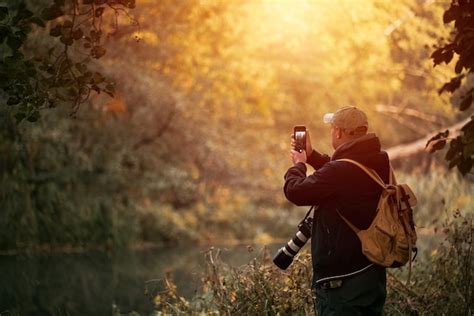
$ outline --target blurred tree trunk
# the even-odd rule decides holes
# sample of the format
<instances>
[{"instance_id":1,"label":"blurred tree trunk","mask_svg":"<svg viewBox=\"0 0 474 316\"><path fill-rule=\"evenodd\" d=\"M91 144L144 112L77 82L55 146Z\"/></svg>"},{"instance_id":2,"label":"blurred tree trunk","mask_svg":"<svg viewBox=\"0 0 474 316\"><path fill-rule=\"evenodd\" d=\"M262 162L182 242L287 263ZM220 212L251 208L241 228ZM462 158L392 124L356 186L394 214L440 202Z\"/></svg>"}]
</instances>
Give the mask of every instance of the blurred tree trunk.
<instances>
[{"instance_id":1,"label":"blurred tree trunk","mask_svg":"<svg viewBox=\"0 0 474 316\"><path fill-rule=\"evenodd\" d=\"M428 160L431 160L430 152L432 152L431 147L435 146L435 142L432 142L427 146L428 141L438 133L432 133L432 134L412 142L394 146L386 150L389 156L391 161L395 166L399 166L403 164L403 160L409 157L419 156L421 162ZM462 121L441 130L450 130L450 138L453 138L459 135L461 129L471 118L467 118Z\"/></svg>"}]
</instances>

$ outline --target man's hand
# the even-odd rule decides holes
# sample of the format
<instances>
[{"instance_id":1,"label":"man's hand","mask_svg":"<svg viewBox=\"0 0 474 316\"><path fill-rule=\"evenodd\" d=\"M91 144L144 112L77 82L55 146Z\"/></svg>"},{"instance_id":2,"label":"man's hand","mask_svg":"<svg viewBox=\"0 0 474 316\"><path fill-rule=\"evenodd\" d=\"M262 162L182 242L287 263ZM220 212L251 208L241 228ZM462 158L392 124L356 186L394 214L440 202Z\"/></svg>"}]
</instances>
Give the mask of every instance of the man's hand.
<instances>
[{"instance_id":1,"label":"man's hand","mask_svg":"<svg viewBox=\"0 0 474 316\"><path fill-rule=\"evenodd\" d=\"M292 160L294 164L296 164L300 162L306 163L307 158L306 153L307 152L303 150L301 153L293 149L290 151L290 155Z\"/></svg>"},{"instance_id":2,"label":"man's hand","mask_svg":"<svg viewBox=\"0 0 474 316\"><path fill-rule=\"evenodd\" d=\"M311 142L310 139L309 130L306 130L306 149L307 153L311 154L313 149L312 148ZM292 150L296 150L296 143L293 133L291 136L291 146Z\"/></svg>"}]
</instances>

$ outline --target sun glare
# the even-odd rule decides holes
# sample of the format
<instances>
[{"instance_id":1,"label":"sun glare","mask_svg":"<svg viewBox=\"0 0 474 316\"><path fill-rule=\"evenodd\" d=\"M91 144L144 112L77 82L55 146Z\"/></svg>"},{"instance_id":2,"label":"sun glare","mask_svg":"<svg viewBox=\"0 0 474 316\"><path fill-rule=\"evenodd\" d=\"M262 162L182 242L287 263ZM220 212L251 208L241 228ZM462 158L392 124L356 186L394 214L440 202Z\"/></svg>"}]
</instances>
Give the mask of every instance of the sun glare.
<instances>
[{"instance_id":1,"label":"sun glare","mask_svg":"<svg viewBox=\"0 0 474 316\"><path fill-rule=\"evenodd\" d=\"M250 1L246 3L247 9L247 26L250 40L255 47L268 47L269 45L276 48L283 48L295 52L301 52L305 51L313 45L308 45L308 38L314 38L316 34L320 34L327 23L327 19L325 15L327 8L333 6L332 2L326 1L311 1L307 0L293 1L279 0L281 1Z\"/></svg>"}]
</instances>

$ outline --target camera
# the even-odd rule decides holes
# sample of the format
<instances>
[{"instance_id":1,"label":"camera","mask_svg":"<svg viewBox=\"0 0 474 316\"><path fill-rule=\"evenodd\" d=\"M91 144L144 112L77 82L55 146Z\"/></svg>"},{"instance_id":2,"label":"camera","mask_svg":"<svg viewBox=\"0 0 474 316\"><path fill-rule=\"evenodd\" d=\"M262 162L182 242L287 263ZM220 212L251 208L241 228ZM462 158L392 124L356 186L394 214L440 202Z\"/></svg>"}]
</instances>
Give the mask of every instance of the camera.
<instances>
[{"instance_id":1,"label":"camera","mask_svg":"<svg viewBox=\"0 0 474 316\"><path fill-rule=\"evenodd\" d=\"M286 270L293 260L295 256L311 237L312 226L313 224L313 220L312 216L309 216L313 208L313 206L308 212L308 213L301 223L298 226L298 230L294 237L290 241L277 251L277 252L273 258L273 263L283 270Z\"/></svg>"},{"instance_id":2,"label":"camera","mask_svg":"<svg viewBox=\"0 0 474 316\"><path fill-rule=\"evenodd\" d=\"M300 152L301 152L304 150L306 150L306 127L303 125L298 125L296 126L295 126L293 131L294 135L295 142L296 144L295 149Z\"/></svg>"}]
</instances>

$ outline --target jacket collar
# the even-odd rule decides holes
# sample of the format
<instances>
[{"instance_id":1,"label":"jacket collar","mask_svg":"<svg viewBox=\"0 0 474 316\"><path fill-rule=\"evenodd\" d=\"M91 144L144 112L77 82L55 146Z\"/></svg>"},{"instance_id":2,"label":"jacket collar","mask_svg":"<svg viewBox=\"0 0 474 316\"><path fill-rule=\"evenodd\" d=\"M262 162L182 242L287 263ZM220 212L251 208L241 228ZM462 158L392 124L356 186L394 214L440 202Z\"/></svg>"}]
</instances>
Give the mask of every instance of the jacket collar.
<instances>
[{"instance_id":1,"label":"jacket collar","mask_svg":"<svg viewBox=\"0 0 474 316\"><path fill-rule=\"evenodd\" d=\"M369 133L366 135L351 141L345 143L341 145L337 148L332 156L331 160L334 160L342 158L353 155L368 153L380 152L381 148L381 145L379 140L375 133Z\"/></svg>"}]
</instances>

